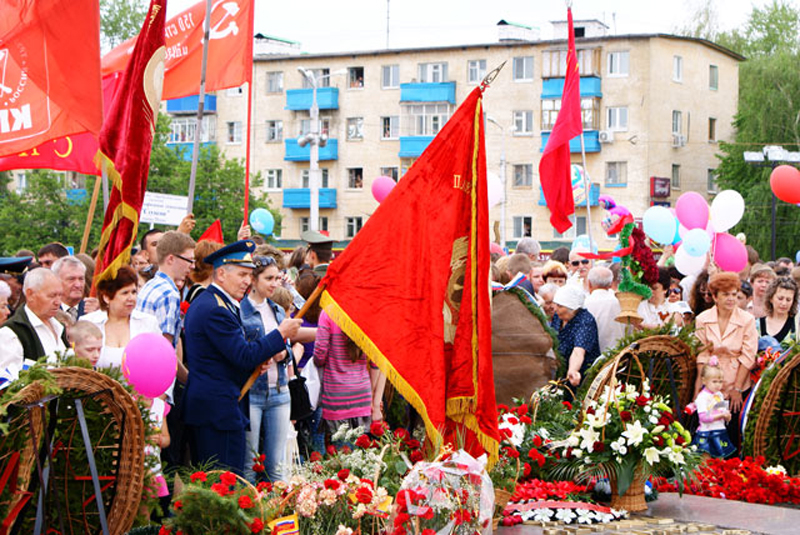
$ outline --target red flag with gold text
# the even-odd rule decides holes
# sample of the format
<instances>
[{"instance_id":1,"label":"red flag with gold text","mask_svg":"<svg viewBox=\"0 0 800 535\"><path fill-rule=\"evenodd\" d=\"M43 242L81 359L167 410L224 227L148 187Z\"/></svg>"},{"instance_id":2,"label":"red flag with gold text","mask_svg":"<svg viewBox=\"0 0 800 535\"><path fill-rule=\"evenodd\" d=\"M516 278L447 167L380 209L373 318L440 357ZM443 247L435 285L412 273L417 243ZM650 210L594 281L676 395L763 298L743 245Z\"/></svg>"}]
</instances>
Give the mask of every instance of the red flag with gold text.
<instances>
[{"instance_id":1,"label":"red flag with gold text","mask_svg":"<svg viewBox=\"0 0 800 535\"><path fill-rule=\"evenodd\" d=\"M211 11L210 28L206 82L206 90L211 91L239 86L252 78L252 30L253 0L213 0ZM166 67L162 99L166 100L197 94L199 90L201 70L203 28L207 2L201 1L167 21L165 25L166 55ZM130 39L115 48L103 57L102 70L104 76L113 72L124 70L131 56L135 39Z\"/></svg>"},{"instance_id":2,"label":"red flag with gold text","mask_svg":"<svg viewBox=\"0 0 800 535\"><path fill-rule=\"evenodd\" d=\"M98 0L0 0L0 156L13 155L27 150L53 139L81 132L99 133L103 119L100 77L99 12Z\"/></svg>"},{"instance_id":3,"label":"red flag with gold text","mask_svg":"<svg viewBox=\"0 0 800 535\"><path fill-rule=\"evenodd\" d=\"M491 459L497 458L499 440L492 368L489 277L490 251L482 90L476 87L344 251L331 263L321 284L326 286L321 302L326 312L365 352L424 419L429 437L458 445L457 433L465 437L467 447L474 455L487 451Z\"/></svg>"},{"instance_id":4,"label":"red flag with gold text","mask_svg":"<svg viewBox=\"0 0 800 535\"><path fill-rule=\"evenodd\" d=\"M98 165L104 165L113 186L104 219L95 272L95 283L100 280L115 277L119 267L128 263L132 245L135 240L147 183L152 145L161 97L165 56L164 42L165 0L151 0L150 7L136 42L132 57L123 75L99 137Z\"/></svg>"}]
</instances>

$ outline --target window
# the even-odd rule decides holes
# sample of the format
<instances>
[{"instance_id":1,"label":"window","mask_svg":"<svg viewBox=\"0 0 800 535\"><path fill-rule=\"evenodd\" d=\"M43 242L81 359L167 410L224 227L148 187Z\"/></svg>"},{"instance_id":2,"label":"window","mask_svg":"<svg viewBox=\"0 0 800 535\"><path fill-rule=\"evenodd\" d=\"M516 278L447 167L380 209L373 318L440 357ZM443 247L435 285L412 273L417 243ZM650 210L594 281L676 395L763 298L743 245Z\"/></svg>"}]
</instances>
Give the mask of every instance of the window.
<instances>
[{"instance_id":1,"label":"window","mask_svg":"<svg viewBox=\"0 0 800 535\"><path fill-rule=\"evenodd\" d=\"M242 121L236 121L234 122L227 122L227 144L242 144Z\"/></svg>"},{"instance_id":2,"label":"window","mask_svg":"<svg viewBox=\"0 0 800 535\"><path fill-rule=\"evenodd\" d=\"M585 215L576 217L574 214L569 216L570 221L574 224L563 234L559 233L557 230L553 229L553 237L557 239L573 239L577 236L586 234L587 224Z\"/></svg>"},{"instance_id":3,"label":"window","mask_svg":"<svg viewBox=\"0 0 800 535\"><path fill-rule=\"evenodd\" d=\"M718 67L714 65L709 65L709 90L718 90Z\"/></svg>"},{"instance_id":4,"label":"window","mask_svg":"<svg viewBox=\"0 0 800 535\"><path fill-rule=\"evenodd\" d=\"M606 177L605 186L623 186L627 185L627 162L606 162Z\"/></svg>"},{"instance_id":5,"label":"window","mask_svg":"<svg viewBox=\"0 0 800 535\"><path fill-rule=\"evenodd\" d=\"M673 56L673 81L682 82L682 56Z\"/></svg>"},{"instance_id":6,"label":"window","mask_svg":"<svg viewBox=\"0 0 800 535\"><path fill-rule=\"evenodd\" d=\"M481 82L486 75L487 69L487 64L486 60L469 60L468 63L468 83L477 83Z\"/></svg>"},{"instance_id":7,"label":"window","mask_svg":"<svg viewBox=\"0 0 800 535\"><path fill-rule=\"evenodd\" d=\"M542 78L564 77L566 73L566 68L567 50L565 49L543 51ZM580 76L587 76L600 75L600 64L601 48L577 49L577 58L579 69Z\"/></svg>"},{"instance_id":8,"label":"window","mask_svg":"<svg viewBox=\"0 0 800 535\"><path fill-rule=\"evenodd\" d=\"M196 117L171 117L171 131L168 143L175 143L194 142L196 127ZM202 122L201 142L215 141L216 127L216 115L204 115Z\"/></svg>"},{"instance_id":9,"label":"window","mask_svg":"<svg viewBox=\"0 0 800 535\"><path fill-rule=\"evenodd\" d=\"M268 169L266 172L266 189L282 189L282 169Z\"/></svg>"},{"instance_id":10,"label":"window","mask_svg":"<svg viewBox=\"0 0 800 535\"><path fill-rule=\"evenodd\" d=\"M282 93L284 88L284 79L282 71L278 71L274 72L266 72L266 89L267 93Z\"/></svg>"},{"instance_id":11,"label":"window","mask_svg":"<svg viewBox=\"0 0 800 535\"><path fill-rule=\"evenodd\" d=\"M331 119L328 117L320 118L320 134L328 134L330 131L331 123ZM310 132L311 126L311 119L301 119L300 124L300 129L298 137L302 136Z\"/></svg>"},{"instance_id":12,"label":"window","mask_svg":"<svg viewBox=\"0 0 800 535\"><path fill-rule=\"evenodd\" d=\"M283 122L279 120L267 120L266 123L266 142L278 142L282 141L283 137Z\"/></svg>"},{"instance_id":13,"label":"window","mask_svg":"<svg viewBox=\"0 0 800 535\"><path fill-rule=\"evenodd\" d=\"M326 168L321 168L320 171L321 178L320 181L320 188L329 188L329 170ZM301 188L310 188L310 178L308 169L303 169L301 176Z\"/></svg>"},{"instance_id":14,"label":"window","mask_svg":"<svg viewBox=\"0 0 800 535\"><path fill-rule=\"evenodd\" d=\"M348 188L353 189L359 189L363 188L363 168L357 167L359 168L348 168Z\"/></svg>"},{"instance_id":15,"label":"window","mask_svg":"<svg viewBox=\"0 0 800 535\"><path fill-rule=\"evenodd\" d=\"M406 116L403 122L408 132L407 135L416 136L432 136L437 134L447 121L449 119L451 110L449 104L420 104L416 105L407 105L403 107Z\"/></svg>"},{"instance_id":16,"label":"window","mask_svg":"<svg viewBox=\"0 0 800 535\"><path fill-rule=\"evenodd\" d=\"M513 79L517 82L525 82L533 80L533 56L526 56L524 57L517 57L513 58Z\"/></svg>"},{"instance_id":17,"label":"window","mask_svg":"<svg viewBox=\"0 0 800 535\"><path fill-rule=\"evenodd\" d=\"M672 111L672 133L675 135L680 135L682 132L682 111Z\"/></svg>"},{"instance_id":18,"label":"window","mask_svg":"<svg viewBox=\"0 0 800 535\"><path fill-rule=\"evenodd\" d=\"M348 70L348 76L349 88L354 89L364 88L364 67L349 67Z\"/></svg>"},{"instance_id":19,"label":"window","mask_svg":"<svg viewBox=\"0 0 800 535\"><path fill-rule=\"evenodd\" d=\"M716 118L709 118L708 123L708 142L717 142L716 131Z\"/></svg>"},{"instance_id":20,"label":"window","mask_svg":"<svg viewBox=\"0 0 800 535\"><path fill-rule=\"evenodd\" d=\"M351 141L356 140L363 140L363 117L353 117L347 119L347 140Z\"/></svg>"},{"instance_id":21,"label":"window","mask_svg":"<svg viewBox=\"0 0 800 535\"><path fill-rule=\"evenodd\" d=\"M714 169L707 169L707 191L710 193L716 193L718 190L715 178L716 173Z\"/></svg>"},{"instance_id":22,"label":"window","mask_svg":"<svg viewBox=\"0 0 800 535\"><path fill-rule=\"evenodd\" d=\"M448 64L445 62L439 62L437 63L422 63L418 65L419 78L419 82L424 83L438 83L447 81L447 68Z\"/></svg>"},{"instance_id":23,"label":"window","mask_svg":"<svg viewBox=\"0 0 800 535\"><path fill-rule=\"evenodd\" d=\"M398 167L380 167L380 176L386 176L392 178L396 183L399 178Z\"/></svg>"},{"instance_id":24,"label":"window","mask_svg":"<svg viewBox=\"0 0 800 535\"><path fill-rule=\"evenodd\" d=\"M411 167L412 167L416 160L416 158L401 158L401 162L400 177L404 176Z\"/></svg>"},{"instance_id":25,"label":"window","mask_svg":"<svg viewBox=\"0 0 800 535\"><path fill-rule=\"evenodd\" d=\"M382 67L382 89L393 89L399 87L399 65L386 65Z\"/></svg>"},{"instance_id":26,"label":"window","mask_svg":"<svg viewBox=\"0 0 800 535\"><path fill-rule=\"evenodd\" d=\"M600 122L600 99L596 98L581 98L581 104L584 130L599 130ZM544 131L549 131L553 128L561 103L561 99L544 99L542 102L542 112L541 129Z\"/></svg>"},{"instance_id":27,"label":"window","mask_svg":"<svg viewBox=\"0 0 800 535\"><path fill-rule=\"evenodd\" d=\"M608 73L608 77L627 77L629 74L629 51L621 51L619 52L610 52L607 57Z\"/></svg>"},{"instance_id":28,"label":"window","mask_svg":"<svg viewBox=\"0 0 800 535\"><path fill-rule=\"evenodd\" d=\"M519 238L532 237L532 227L533 217L529 216L514 216L513 219L514 235L513 233L514 238Z\"/></svg>"},{"instance_id":29,"label":"window","mask_svg":"<svg viewBox=\"0 0 800 535\"><path fill-rule=\"evenodd\" d=\"M680 165L676 164L672 164L671 175L671 185L672 189L680 189L681 185L680 169Z\"/></svg>"},{"instance_id":30,"label":"window","mask_svg":"<svg viewBox=\"0 0 800 535\"><path fill-rule=\"evenodd\" d=\"M514 177L513 186L516 187L532 187L533 179L533 164L518 164L513 166Z\"/></svg>"},{"instance_id":31,"label":"window","mask_svg":"<svg viewBox=\"0 0 800 535\"><path fill-rule=\"evenodd\" d=\"M27 188L27 173L23 171L16 173L17 185L16 192L20 195L24 193Z\"/></svg>"},{"instance_id":32,"label":"window","mask_svg":"<svg viewBox=\"0 0 800 535\"><path fill-rule=\"evenodd\" d=\"M533 133L533 111L529 110L513 111L513 121L514 135L529 135Z\"/></svg>"},{"instance_id":33,"label":"window","mask_svg":"<svg viewBox=\"0 0 800 535\"><path fill-rule=\"evenodd\" d=\"M613 131L627 131L628 127L628 112L627 107L609 107L607 110L607 129Z\"/></svg>"},{"instance_id":34,"label":"window","mask_svg":"<svg viewBox=\"0 0 800 535\"><path fill-rule=\"evenodd\" d=\"M319 68L317 69L308 69L313 75L317 83L317 87L330 87L330 68ZM302 88L311 88L313 87L311 83L305 75L301 74L302 80Z\"/></svg>"},{"instance_id":35,"label":"window","mask_svg":"<svg viewBox=\"0 0 800 535\"><path fill-rule=\"evenodd\" d=\"M358 231L360 231L363 225L363 218L359 216L355 217L346 217L346 238L354 238Z\"/></svg>"},{"instance_id":36,"label":"window","mask_svg":"<svg viewBox=\"0 0 800 535\"><path fill-rule=\"evenodd\" d=\"M324 217L320 216L319 219L319 231L328 231L328 217ZM309 217L301 217L301 233L309 230Z\"/></svg>"},{"instance_id":37,"label":"window","mask_svg":"<svg viewBox=\"0 0 800 535\"><path fill-rule=\"evenodd\" d=\"M397 139L399 136L399 116L385 116L381 118L381 139Z\"/></svg>"},{"instance_id":38,"label":"window","mask_svg":"<svg viewBox=\"0 0 800 535\"><path fill-rule=\"evenodd\" d=\"M230 97L234 97L241 96L243 93L243 86L238 86L240 87L234 87L226 89L226 96Z\"/></svg>"}]
</instances>

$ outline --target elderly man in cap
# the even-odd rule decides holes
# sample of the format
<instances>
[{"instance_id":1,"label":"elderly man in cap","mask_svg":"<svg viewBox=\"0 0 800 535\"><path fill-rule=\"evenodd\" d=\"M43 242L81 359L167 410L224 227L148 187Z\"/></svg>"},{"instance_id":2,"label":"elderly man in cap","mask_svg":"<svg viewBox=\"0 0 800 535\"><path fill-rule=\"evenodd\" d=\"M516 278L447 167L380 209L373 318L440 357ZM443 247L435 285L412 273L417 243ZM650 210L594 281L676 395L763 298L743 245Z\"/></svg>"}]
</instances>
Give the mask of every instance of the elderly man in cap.
<instances>
[{"instance_id":1,"label":"elderly man in cap","mask_svg":"<svg viewBox=\"0 0 800 535\"><path fill-rule=\"evenodd\" d=\"M311 266L315 274L324 277L326 274L328 266L332 258L332 249L333 239L317 231L310 230L302 233L301 239L309 244L309 247L304 261Z\"/></svg>"},{"instance_id":2,"label":"elderly man in cap","mask_svg":"<svg viewBox=\"0 0 800 535\"><path fill-rule=\"evenodd\" d=\"M585 296L581 287L573 284L567 284L557 290L553 299L556 310L551 325L558 333L559 351L567 360L568 365L567 378L571 385L575 387L579 386L586 371L600 354L597 325L595 320L591 313L583 307Z\"/></svg>"},{"instance_id":3,"label":"elderly man in cap","mask_svg":"<svg viewBox=\"0 0 800 535\"><path fill-rule=\"evenodd\" d=\"M245 432L248 426L249 405L247 395L239 402L239 393L252 371L260 367L272 357L285 349L287 341L296 335L301 323L300 319L284 319L278 328L251 342L246 341L239 304L251 283L252 259L255 243L251 240L241 240L225 247L204 258L204 262L213 266L213 283L194 300L185 317L185 334L187 351L191 356L192 364L183 401L185 422L190 429L193 462L201 464L211 461L242 475L248 453Z\"/></svg>"}]
</instances>

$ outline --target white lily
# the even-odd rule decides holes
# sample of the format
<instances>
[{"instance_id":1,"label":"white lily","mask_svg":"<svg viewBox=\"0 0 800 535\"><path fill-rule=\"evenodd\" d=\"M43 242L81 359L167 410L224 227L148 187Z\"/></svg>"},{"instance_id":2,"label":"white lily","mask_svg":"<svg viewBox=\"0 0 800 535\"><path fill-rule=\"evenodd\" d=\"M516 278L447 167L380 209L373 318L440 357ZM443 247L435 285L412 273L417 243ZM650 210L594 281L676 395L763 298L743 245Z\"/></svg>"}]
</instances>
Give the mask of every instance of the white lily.
<instances>
[{"instance_id":1,"label":"white lily","mask_svg":"<svg viewBox=\"0 0 800 535\"><path fill-rule=\"evenodd\" d=\"M576 514L570 509L559 509L556 513L556 518L560 521L568 524L576 518Z\"/></svg>"},{"instance_id":2,"label":"white lily","mask_svg":"<svg viewBox=\"0 0 800 535\"><path fill-rule=\"evenodd\" d=\"M628 426L626 431L621 434L627 439L627 444L630 446L635 446L640 444L643 440L644 436L647 432L647 429L644 428L638 420L632 424Z\"/></svg>"},{"instance_id":3,"label":"white lily","mask_svg":"<svg viewBox=\"0 0 800 535\"><path fill-rule=\"evenodd\" d=\"M658 449L654 447L648 447L644 452L645 459L651 466L659 460L660 456Z\"/></svg>"},{"instance_id":4,"label":"white lily","mask_svg":"<svg viewBox=\"0 0 800 535\"><path fill-rule=\"evenodd\" d=\"M685 461L683 454L678 447L674 449L670 449L669 452L668 457L671 462L678 465L684 465Z\"/></svg>"},{"instance_id":5,"label":"white lily","mask_svg":"<svg viewBox=\"0 0 800 535\"><path fill-rule=\"evenodd\" d=\"M535 510L533 516L533 520L537 522L549 522L552 518L554 514L554 510L544 508Z\"/></svg>"},{"instance_id":6,"label":"white lily","mask_svg":"<svg viewBox=\"0 0 800 535\"><path fill-rule=\"evenodd\" d=\"M579 435L581 439L580 448L588 452L593 451L594 443L598 441L600 436L598 432L591 427L584 427L579 431Z\"/></svg>"}]
</instances>

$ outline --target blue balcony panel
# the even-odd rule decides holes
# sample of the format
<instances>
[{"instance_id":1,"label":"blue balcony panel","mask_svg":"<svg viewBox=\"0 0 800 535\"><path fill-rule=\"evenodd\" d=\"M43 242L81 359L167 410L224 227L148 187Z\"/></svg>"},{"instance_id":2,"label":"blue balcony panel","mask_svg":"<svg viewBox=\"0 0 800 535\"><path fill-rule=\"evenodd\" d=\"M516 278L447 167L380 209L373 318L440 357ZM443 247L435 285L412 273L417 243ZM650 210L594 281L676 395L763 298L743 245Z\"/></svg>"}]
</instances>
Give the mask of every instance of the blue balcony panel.
<instances>
[{"instance_id":1,"label":"blue balcony panel","mask_svg":"<svg viewBox=\"0 0 800 535\"><path fill-rule=\"evenodd\" d=\"M306 89L294 89L286 91L286 105L285 109L295 111L306 111L311 109L313 98L313 89L310 88ZM327 110L338 109L338 88L332 87L321 87L317 89L317 103L320 110Z\"/></svg>"},{"instance_id":2,"label":"blue balcony panel","mask_svg":"<svg viewBox=\"0 0 800 535\"><path fill-rule=\"evenodd\" d=\"M293 209L310 209L310 188L283 189L283 207ZM319 193L319 208L324 209L333 209L337 208L337 190L332 188L320 188Z\"/></svg>"},{"instance_id":3,"label":"blue balcony panel","mask_svg":"<svg viewBox=\"0 0 800 535\"><path fill-rule=\"evenodd\" d=\"M590 186L590 194L589 196L590 206L594 207L599 205L600 187L599 183L592 183ZM546 201L540 184L539 189L539 196L538 205L543 206L547 206ZM586 201L585 199L579 203L574 204L577 207L586 207Z\"/></svg>"},{"instance_id":4,"label":"blue balcony panel","mask_svg":"<svg viewBox=\"0 0 800 535\"><path fill-rule=\"evenodd\" d=\"M581 77L580 82L580 97L593 97L602 98L601 81L601 77ZM562 96L565 78L552 78L543 80L543 89L541 99L560 99Z\"/></svg>"},{"instance_id":5,"label":"blue balcony panel","mask_svg":"<svg viewBox=\"0 0 800 535\"><path fill-rule=\"evenodd\" d=\"M167 112L177 114L196 113L199 105L199 95L193 95L177 99L172 99L167 101ZM204 106L204 113L217 112L216 99L216 95L206 95Z\"/></svg>"},{"instance_id":6,"label":"blue balcony panel","mask_svg":"<svg viewBox=\"0 0 800 535\"><path fill-rule=\"evenodd\" d=\"M455 95L455 82L443 82L439 83L406 83L400 84L401 94L400 102L448 102L451 104L456 104Z\"/></svg>"},{"instance_id":7,"label":"blue balcony panel","mask_svg":"<svg viewBox=\"0 0 800 535\"><path fill-rule=\"evenodd\" d=\"M599 140L599 131L584 131L584 140L585 152L589 153L600 152L601 150L601 146ZM570 153L581 153L581 144L580 135L570 140ZM541 132L541 145L540 152L543 152L549 138L551 132Z\"/></svg>"},{"instance_id":8,"label":"blue balcony panel","mask_svg":"<svg viewBox=\"0 0 800 535\"><path fill-rule=\"evenodd\" d=\"M87 189L66 189L66 195L67 203L73 205L82 203L88 199Z\"/></svg>"},{"instance_id":9,"label":"blue balcony panel","mask_svg":"<svg viewBox=\"0 0 800 535\"><path fill-rule=\"evenodd\" d=\"M177 142L167 143L168 146L180 154L185 161L190 161L192 157L193 146L193 142ZM212 141L207 142L200 142L200 148L208 148L216 145L216 143Z\"/></svg>"},{"instance_id":10,"label":"blue balcony panel","mask_svg":"<svg viewBox=\"0 0 800 535\"><path fill-rule=\"evenodd\" d=\"M400 136L400 150L398 154L400 158L412 158L420 156L434 138L434 136Z\"/></svg>"},{"instance_id":11,"label":"blue balcony panel","mask_svg":"<svg viewBox=\"0 0 800 535\"><path fill-rule=\"evenodd\" d=\"M284 140L285 146L285 155L284 160L289 161L310 161L310 144L300 148L296 138L287 138ZM319 148L319 161L338 160L338 139L328 139L325 146Z\"/></svg>"}]
</instances>

